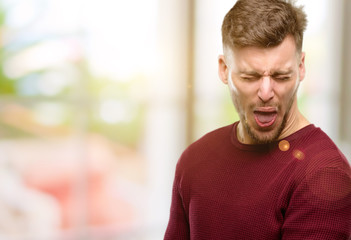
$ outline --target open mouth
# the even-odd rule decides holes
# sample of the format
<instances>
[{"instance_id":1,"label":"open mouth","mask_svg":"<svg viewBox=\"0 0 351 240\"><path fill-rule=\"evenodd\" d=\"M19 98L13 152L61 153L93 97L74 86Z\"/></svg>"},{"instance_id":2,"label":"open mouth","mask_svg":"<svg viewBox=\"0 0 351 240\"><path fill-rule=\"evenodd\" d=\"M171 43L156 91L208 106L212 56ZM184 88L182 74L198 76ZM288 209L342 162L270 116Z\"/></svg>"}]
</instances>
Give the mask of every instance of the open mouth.
<instances>
[{"instance_id":1,"label":"open mouth","mask_svg":"<svg viewBox=\"0 0 351 240\"><path fill-rule=\"evenodd\" d=\"M269 127L273 125L274 124L277 117L277 112L274 110L265 110L263 111L254 111L254 116L257 124L261 127Z\"/></svg>"}]
</instances>

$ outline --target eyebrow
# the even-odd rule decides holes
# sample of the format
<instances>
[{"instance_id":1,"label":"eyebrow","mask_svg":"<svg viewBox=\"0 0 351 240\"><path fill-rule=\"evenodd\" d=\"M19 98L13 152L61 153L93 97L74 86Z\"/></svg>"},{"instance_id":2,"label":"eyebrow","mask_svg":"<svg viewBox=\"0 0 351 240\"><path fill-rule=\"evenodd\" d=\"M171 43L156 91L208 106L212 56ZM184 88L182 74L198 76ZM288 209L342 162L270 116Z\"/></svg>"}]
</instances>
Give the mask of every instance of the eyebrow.
<instances>
[{"instance_id":1,"label":"eyebrow","mask_svg":"<svg viewBox=\"0 0 351 240\"><path fill-rule=\"evenodd\" d=\"M273 76L286 75L292 74L293 70L289 69L287 70L279 70L275 71L271 74L269 75ZM245 71L240 71L239 74L242 75L246 75L258 77L262 76L263 75L255 71L247 71L243 70Z\"/></svg>"},{"instance_id":2,"label":"eyebrow","mask_svg":"<svg viewBox=\"0 0 351 240\"><path fill-rule=\"evenodd\" d=\"M274 76L283 75L287 75L292 74L293 71L291 70L281 71L277 70L279 71L272 72L274 73L270 75Z\"/></svg>"},{"instance_id":3,"label":"eyebrow","mask_svg":"<svg viewBox=\"0 0 351 240\"><path fill-rule=\"evenodd\" d=\"M239 74L242 75L246 75L259 77L262 76L260 73L253 71L240 71Z\"/></svg>"}]
</instances>

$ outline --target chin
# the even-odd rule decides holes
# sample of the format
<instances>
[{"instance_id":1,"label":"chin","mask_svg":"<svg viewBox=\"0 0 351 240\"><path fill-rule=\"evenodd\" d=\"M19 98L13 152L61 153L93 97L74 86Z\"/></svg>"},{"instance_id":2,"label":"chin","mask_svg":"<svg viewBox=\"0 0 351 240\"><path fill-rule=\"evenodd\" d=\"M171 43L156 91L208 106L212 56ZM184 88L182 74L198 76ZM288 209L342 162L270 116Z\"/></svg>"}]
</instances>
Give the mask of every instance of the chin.
<instances>
[{"instance_id":1,"label":"chin","mask_svg":"<svg viewBox=\"0 0 351 240\"><path fill-rule=\"evenodd\" d=\"M275 142L279 139L279 135L281 134L273 133L260 133L253 136L251 136L255 141L256 144L268 144L274 142Z\"/></svg>"}]
</instances>

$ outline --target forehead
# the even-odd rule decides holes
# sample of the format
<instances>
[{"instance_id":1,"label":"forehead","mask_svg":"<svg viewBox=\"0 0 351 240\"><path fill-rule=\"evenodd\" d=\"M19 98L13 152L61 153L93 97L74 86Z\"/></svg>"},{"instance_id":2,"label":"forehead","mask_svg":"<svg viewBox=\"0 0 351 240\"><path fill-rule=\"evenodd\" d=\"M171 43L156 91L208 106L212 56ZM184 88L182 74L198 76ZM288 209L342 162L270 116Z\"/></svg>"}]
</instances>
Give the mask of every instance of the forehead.
<instances>
[{"instance_id":1,"label":"forehead","mask_svg":"<svg viewBox=\"0 0 351 240\"><path fill-rule=\"evenodd\" d=\"M266 48L258 47L253 47L253 46L241 48L227 49L225 51L225 55L234 71L244 72L248 71L252 72L252 71L264 74L265 73L271 73L277 71L283 71L290 70L297 66L298 57L299 55L296 49L296 45L293 37L287 36L280 45L273 47Z\"/></svg>"}]
</instances>

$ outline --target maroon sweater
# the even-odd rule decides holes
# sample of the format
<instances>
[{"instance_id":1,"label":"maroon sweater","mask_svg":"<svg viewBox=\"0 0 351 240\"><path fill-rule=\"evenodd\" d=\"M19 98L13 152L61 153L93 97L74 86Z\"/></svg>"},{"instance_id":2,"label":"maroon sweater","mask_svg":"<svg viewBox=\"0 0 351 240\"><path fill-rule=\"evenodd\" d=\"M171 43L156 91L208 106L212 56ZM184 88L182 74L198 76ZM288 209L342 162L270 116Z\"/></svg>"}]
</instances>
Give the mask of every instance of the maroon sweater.
<instances>
[{"instance_id":1,"label":"maroon sweater","mask_svg":"<svg viewBox=\"0 0 351 240\"><path fill-rule=\"evenodd\" d=\"M282 141L267 145L243 145L236 139L236 124L218 129L206 135L186 149L177 164L174 183L170 217L164 239L169 240L187 239L200 240L252 239L257 240L289 239L318 240L325 239L332 240L351 239L351 172L350 167L346 159L327 135L314 125L310 125L289 136Z\"/></svg>"}]
</instances>

